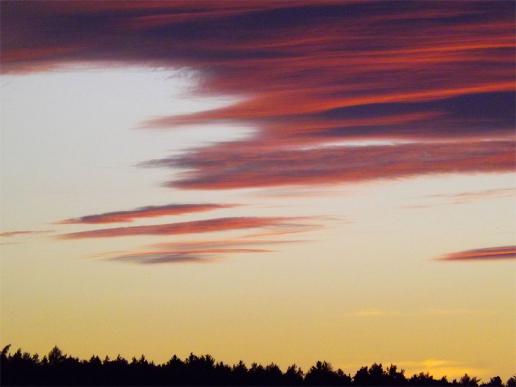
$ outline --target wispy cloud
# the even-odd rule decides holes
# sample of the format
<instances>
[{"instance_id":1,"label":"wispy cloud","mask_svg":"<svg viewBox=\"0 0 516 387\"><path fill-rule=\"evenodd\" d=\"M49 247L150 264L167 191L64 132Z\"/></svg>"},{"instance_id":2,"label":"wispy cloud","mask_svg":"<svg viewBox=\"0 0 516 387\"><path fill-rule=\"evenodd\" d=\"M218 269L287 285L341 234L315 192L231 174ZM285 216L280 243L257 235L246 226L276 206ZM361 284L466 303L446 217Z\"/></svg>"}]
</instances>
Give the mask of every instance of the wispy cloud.
<instances>
[{"instance_id":1,"label":"wispy cloud","mask_svg":"<svg viewBox=\"0 0 516 387\"><path fill-rule=\"evenodd\" d=\"M110 261L128 262L141 264L145 264L196 263L214 263L220 261L221 259L229 254L246 253L265 253L270 252L270 250L262 249L254 249L240 248L236 249L226 248L221 249L210 249L188 250L182 251L178 250L166 251L154 251L125 254L109 258Z\"/></svg>"},{"instance_id":2,"label":"wispy cloud","mask_svg":"<svg viewBox=\"0 0 516 387\"><path fill-rule=\"evenodd\" d=\"M468 203L474 201L486 199L507 198L516 196L516 188L499 188L495 189L489 189L472 191L464 192L453 194L440 194L430 195L427 197L431 198L447 200L450 204L461 204Z\"/></svg>"},{"instance_id":3,"label":"wispy cloud","mask_svg":"<svg viewBox=\"0 0 516 387\"><path fill-rule=\"evenodd\" d=\"M216 262L216 259L190 253L181 253L173 252L169 253L165 252L154 253L150 253L130 254L113 257L108 260L112 261L133 263L149 265L162 264L203 264Z\"/></svg>"},{"instance_id":4,"label":"wispy cloud","mask_svg":"<svg viewBox=\"0 0 516 387\"><path fill-rule=\"evenodd\" d=\"M306 218L264 217L225 217L205 220L182 222L154 225L112 228L92 230L72 233L62 234L58 237L66 239L100 238L145 235L166 235L189 234L225 231L232 230L249 229L274 227L279 228L280 232L283 227L287 228L296 224L296 221L301 221Z\"/></svg>"},{"instance_id":5,"label":"wispy cloud","mask_svg":"<svg viewBox=\"0 0 516 387\"><path fill-rule=\"evenodd\" d=\"M271 246L302 242L302 240L291 240L263 239L258 236L249 235L241 237L229 239L217 239L158 243L147 246L138 251L130 252L119 252L104 254L92 258L111 261L136 263L141 264L163 264L175 263L179 264L198 263L214 263L219 262L230 255L248 253L258 253L260 254L273 252Z\"/></svg>"},{"instance_id":6,"label":"wispy cloud","mask_svg":"<svg viewBox=\"0 0 516 387\"><path fill-rule=\"evenodd\" d=\"M147 165L189 169L185 173L169 183L171 187L194 189L219 189L295 185L326 184L346 182L357 182L376 179L395 178L434 173L492 172L511 171L514 167L514 154L516 146L512 141L494 141L490 142L473 142L457 144L409 144L382 146L353 147L339 146L297 150L254 149L250 143L239 147L235 143L230 146L223 144L217 147L204 148L186 155L149 162Z\"/></svg>"},{"instance_id":7,"label":"wispy cloud","mask_svg":"<svg viewBox=\"0 0 516 387\"><path fill-rule=\"evenodd\" d=\"M466 204L482 200L498 199L503 198L510 198L516 196L516 188L496 188L492 189L476 190L456 193L444 194L437 194L427 195L421 198L423 200L418 203L404 206L402 208L426 208L438 205L455 205Z\"/></svg>"},{"instance_id":8,"label":"wispy cloud","mask_svg":"<svg viewBox=\"0 0 516 387\"><path fill-rule=\"evenodd\" d=\"M25 236L39 234L45 234L53 232L52 230L19 230L15 231L12 231L0 232L0 237L4 238L8 238L21 236Z\"/></svg>"},{"instance_id":9,"label":"wispy cloud","mask_svg":"<svg viewBox=\"0 0 516 387\"><path fill-rule=\"evenodd\" d=\"M234 207L236 205L230 204L173 204L158 206L150 206L140 207L132 210L109 212L98 214L88 215L76 218L67 219L59 222L61 224L97 224L106 223L129 222L133 221L134 219L178 215L190 213L209 211L219 209Z\"/></svg>"},{"instance_id":10,"label":"wispy cloud","mask_svg":"<svg viewBox=\"0 0 516 387\"><path fill-rule=\"evenodd\" d=\"M253 246L269 246L277 244L283 244L296 242L300 242L300 240L283 240L261 239L251 236L231 239L196 240L197 241L179 242L158 243L151 245L153 247L167 250L192 251L196 251L210 249L232 249Z\"/></svg>"},{"instance_id":11,"label":"wispy cloud","mask_svg":"<svg viewBox=\"0 0 516 387\"><path fill-rule=\"evenodd\" d=\"M448 254L438 258L438 260L445 261L479 261L502 260L509 260L516 259L516 246L496 246L498 247L493 247L469 250L456 252Z\"/></svg>"}]
</instances>

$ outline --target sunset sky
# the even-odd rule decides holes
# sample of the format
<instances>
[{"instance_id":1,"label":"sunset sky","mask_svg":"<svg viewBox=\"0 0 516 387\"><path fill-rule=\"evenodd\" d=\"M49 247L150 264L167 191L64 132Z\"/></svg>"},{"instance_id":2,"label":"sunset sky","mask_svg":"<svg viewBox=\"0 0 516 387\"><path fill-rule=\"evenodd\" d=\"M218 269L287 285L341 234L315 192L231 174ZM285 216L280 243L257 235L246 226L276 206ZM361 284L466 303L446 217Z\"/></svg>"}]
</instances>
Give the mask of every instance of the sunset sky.
<instances>
[{"instance_id":1,"label":"sunset sky","mask_svg":"<svg viewBox=\"0 0 516 387\"><path fill-rule=\"evenodd\" d=\"M275 362L282 367L295 363L306 369L317 360L326 360L348 372L373 362L394 363L411 373L424 371L453 378L468 373L484 378L498 374L505 379L516 371L516 256L515 9L513 1L247 1L1 1L0 184L1 319L0 344L46 354L54 344L71 354L89 359L92 354L133 357L143 353L153 361L166 361L172 354L207 353L224 362Z\"/></svg>"}]
</instances>

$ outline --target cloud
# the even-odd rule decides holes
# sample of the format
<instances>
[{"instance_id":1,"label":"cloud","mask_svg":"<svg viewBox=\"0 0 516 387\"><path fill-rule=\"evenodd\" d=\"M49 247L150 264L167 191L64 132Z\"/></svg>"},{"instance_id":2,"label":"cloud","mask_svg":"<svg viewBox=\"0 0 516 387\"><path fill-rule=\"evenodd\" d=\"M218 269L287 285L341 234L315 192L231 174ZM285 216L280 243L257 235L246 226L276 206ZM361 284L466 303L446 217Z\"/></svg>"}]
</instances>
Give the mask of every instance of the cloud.
<instances>
[{"instance_id":1,"label":"cloud","mask_svg":"<svg viewBox=\"0 0 516 387\"><path fill-rule=\"evenodd\" d=\"M223 108L186 115L158 117L146 122L142 126L172 128L202 123L244 122L257 129L246 140L210 145L154 165L188 170L168 185L186 189L209 189L326 184L382 178L388 179L432 173L465 173L514 171L516 165L514 157L515 96L513 8L509 2L406 2L387 5L383 2L295 1L220 1L181 2L119 2L2 2L2 72L46 71L53 66L87 62L106 65L110 63L193 68L201 74L197 93L244 96L239 102ZM352 140L409 140L418 144L383 147L374 146L320 149L323 145Z\"/></svg>"},{"instance_id":2,"label":"cloud","mask_svg":"<svg viewBox=\"0 0 516 387\"><path fill-rule=\"evenodd\" d=\"M100 229L64 234L58 236L62 239L102 238L143 235L167 235L190 234L236 230L259 228L275 227L280 230L285 227L287 228L295 224L296 221L303 220L303 218L262 217L226 217L206 220L191 221L156 225L124 227Z\"/></svg>"},{"instance_id":3,"label":"cloud","mask_svg":"<svg viewBox=\"0 0 516 387\"><path fill-rule=\"evenodd\" d=\"M189 213L200 212L233 207L236 206L231 204L169 204L171 205L155 206L147 206L125 211L118 211L84 216L77 218L73 218L64 220L58 223L65 224L95 224L106 223L129 222L141 218L156 217L178 215Z\"/></svg>"},{"instance_id":4,"label":"cloud","mask_svg":"<svg viewBox=\"0 0 516 387\"><path fill-rule=\"evenodd\" d=\"M314 186L449 173L495 173L515 171L515 74L513 5L509 2L444 2L308 1L180 1L119 2L0 1L2 20L0 26L1 72L22 74L76 64L161 66L172 68L187 67L200 74L198 88L192 93L240 97L237 103L217 109L178 116L155 117L142 123L141 127L189 130L190 125L231 122L254 128L243 140L211 144L173 157L148 161L146 165L174 169L174 180L164 183L173 188L207 190L295 186ZM172 235L258 228L257 234L265 235L303 231L315 225L293 225L294 219L249 217L215 219L157 225L93 230L60 235L65 239L98 238L137 235ZM126 211L115 211L64 220L63 223L98 224L177 214L178 207L152 206ZM177 249L126 256L120 260L155 262L192 262L212 258L211 253ZM490 251L483 259L510 255ZM458 258L458 252L442 259L453 260L474 258ZM364 146L348 145L356 140L365 142ZM372 144L379 141L390 145Z\"/></svg>"},{"instance_id":5,"label":"cloud","mask_svg":"<svg viewBox=\"0 0 516 387\"><path fill-rule=\"evenodd\" d=\"M307 149L252 149L252 145L244 144L240 150L235 144L222 144L217 147L203 148L185 155L149 162L147 166L163 166L173 168L183 168L187 170L175 180L168 183L169 186L186 189L228 189L232 188L326 184L349 182L357 182L383 178L398 178L424 174L479 172L498 172L513 170L516 144L510 140L485 142L451 143L417 143L382 146L336 146Z\"/></svg>"},{"instance_id":6,"label":"cloud","mask_svg":"<svg viewBox=\"0 0 516 387\"><path fill-rule=\"evenodd\" d=\"M250 235L231 239L221 239L201 240L178 242L169 242L153 244L139 251L131 252L119 252L107 254L103 254L93 258L99 258L104 260L120 262L128 262L141 264L186 263L216 263L229 256L227 255L249 253L269 253L273 251L270 247L276 245L303 242L300 240L285 240L263 239L255 235Z\"/></svg>"},{"instance_id":7,"label":"cloud","mask_svg":"<svg viewBox=\"0 0 516 387\"><path fill-rule=\"evenodd\" d=\"M479 261L502 260L509 260L516 259L516 246L498 246L496 247L484 248L457 252L448 254L443 256L437 259L444 261Z\"/></svg>"},{"instance_id":8,"label":"cloud","mask_svg":"<svg viewBox=\"0 0 516 387\"><path fill-rule=\"evenodd\" d=\"M266 253L271 250L261 249L237 248L239 249L226 248L222 249L206 249L178 251L174 250L170 251L165 250L163 251L140 252L116 256L109 258L110 261L131 262L131 263L146 264L195 263L214 263L219 261L228 254L245 253Z\"/></svg>"},{"instance_id":9,"label":"cloud","mask_svg":"<svg viewBox=\"0 0 516 387\"><path fill-rule=\"evenodd\" d=\"M211 249L232 249L253 246L268 246L276 244L283 244L287 243L300 242L300 240L282 240L260 239L256 239L256 236L250 235L252 236L243 237L236 239L223 239L180 242L169 242L153 244L152 247L168 250L170 249L184 251L195 251ZM281 231L278 235L284 235Z\"/></svg>"},{"instance_id":10,"label":"cloud","mask_svg":"<svg viewBox=\"0 0 516 387\"><path fill-rule=\"evenodd\" d=\"M22 236L38 234L42 234L54 232L51 230L36 230L38 231L31 230L17 230L19 231L14 231L0 232L0 237L4 238L8 238Z\"/></svg>"},{"instance_id":11,"label":"cloud","mask_svg":"<svg viewBox=\"0 0 516 387\"><path fill-rule=\"evenodd\" d=\"M469 203L474 201L486 199L501 198L506 198L516 196L516 188L499 188L495 189L491 189L462 192L454 194L439 194L427 196L430 198L441 199L446 201L451 204L462 204Z\"/></svg>"},{"instance_id":12,"label":"cloud","mask_svg":"<svg viewBox=\"0 0 516 387\"><path fill-rule=\"evenodd\" d=\"M27 235L32 234L35 232L33 231L12 231L8 232L2 232L0 233L0 237L13 237L21 235Z\"/></svg>"},{"instance_id":13,"label":"cloud","mask_svg":"<svg viewBox=\"0 0 516 387\"><path fill-rule=\"evenodd\" d=\"M162 252L155 253L151 252L147 253L141 253L127 254L113 257L108 259L110 261L144 264L148 265L151 264L161 264L165 263L169 264L174 263L174 264L197 263L210 263L215 261L212 259L198 255L190 254L192 253Z\"/></svg>"},{"instance_id":14,"label":"cloud","mask_svg":"<svg viewBox=\"0 0 516 387\"><path fill-rule=\"evenodd\" d=\"M516 188L495 188L493 189L489 189L469 191L447 194L437 194L427 195L422 197L423 201L415 204L410 204L402 206L404 208L428 208L437 205L454 205L467 204L482 200L505 198L510 198L516 196Z\"/></svg>"}]
</instances>

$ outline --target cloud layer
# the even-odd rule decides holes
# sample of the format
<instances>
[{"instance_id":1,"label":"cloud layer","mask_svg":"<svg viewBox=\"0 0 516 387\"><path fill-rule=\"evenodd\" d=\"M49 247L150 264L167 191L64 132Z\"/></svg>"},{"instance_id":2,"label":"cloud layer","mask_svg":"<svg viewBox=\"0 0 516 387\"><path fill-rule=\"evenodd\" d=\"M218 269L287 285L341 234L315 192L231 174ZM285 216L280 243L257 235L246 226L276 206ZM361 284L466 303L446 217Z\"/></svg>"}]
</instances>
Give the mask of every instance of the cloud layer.
<instances>
[{"instance_id":1,"label":"cloud layer","mask_svg":"<svg viewBox=\"0 0 516 387\"><path fill-rule=\"evenodd\" d=\"M312 185L433 173L499 172L515 169L514 142L515 113L514 34L513 11L511 2L399 2L277 1L220 1L181 1L143 2L2 2L2 72L44 71L63 64L87 62L191 67L201 73L200 93L245 96L241 101L228 107L181 116L159 117L146 122L143 126L169 128L201 123L224 122L247 123L258 129L249 138L205 147L156 165L186 169L185 176L168 184L187 189L219 189L296 184ZM391 144L389 148L366 146L360 148L320 149L324 145L352 140L367 141L416 141L416 145Z\"/></svg>"},{"instance_id":2,"label":"cloud layer","mask_svg":"<svg viewBox=\"0 0 516 387\"><path fill-rule=\"evenodd\" d=\"M215 143L168 158L148 161L145 165L173 169L176 178L164 184L179 189L213 190L262 187L327 185L445 173L496 173L516 170L515 121L515 32L513 3L500 1L451 2L319 1L296 0L290 1L152 1L141 2L41 1L35 2L1 1L1 70L4 74L42 71L78 63L188 67L200 73L198 94L240 96L237 104L187 115L155 117L142 123L141 127L188 130L191 125L219 123L241 124L255 129L244 139ZM64 234L60 237L67 239L144 235L167 235L269 227L289 223L289 219L248 217L215 219L148 226L122 227ZM62 223L101 224L222 208L218 204L144 207L133 210L109 212L68 219ZM164 251L119 257L123 260L189 262L207 256L201 252ZM445 260L506 258L512 254L495 251L481 253L472 252L451 254Z\"/></svg>"}]
</instances>

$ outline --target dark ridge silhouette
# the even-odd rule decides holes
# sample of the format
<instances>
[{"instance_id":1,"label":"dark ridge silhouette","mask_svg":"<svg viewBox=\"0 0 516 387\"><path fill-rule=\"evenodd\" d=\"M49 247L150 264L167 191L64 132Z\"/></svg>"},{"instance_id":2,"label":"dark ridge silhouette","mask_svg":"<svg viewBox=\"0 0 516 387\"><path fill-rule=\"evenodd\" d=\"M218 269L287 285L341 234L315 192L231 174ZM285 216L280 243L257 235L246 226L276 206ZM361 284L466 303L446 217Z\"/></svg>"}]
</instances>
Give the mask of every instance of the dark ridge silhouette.
<instances>
[{"instance_id":1,"label":"dark ridge silhouette","mask_svg":"<svg viewBox=\"0 0 516 387\"><path fill-rule=\"evenodd\" d=\"M119 355L114 360L106 356L103 361L96 355L87 360L82 360L65 354L56 346L46 356L24 352L20 349L12 353L8 344L1 353L0 385L5 386L156 386L317 386L423 386L516 387L516 375L508 379L505 385L498 375L483 384L479 379L466 374L458 380L448 381L446 377L436 379L427 373L420 373L409 377L405 376L404 370L392 365L384 369L381 363L360 368L353 377L339 369L335 370L330 363L318 361L305 374L297 365L290 365L284 373L274 362L265 366L255 363L248 367L241 361L233 366L217 361L210 355L199 356L192 354L183 360L174 355L168 362L159 365L147 360L143 354L139 359L133 357L130 362Z\"/></svg>"}]
</instances>

